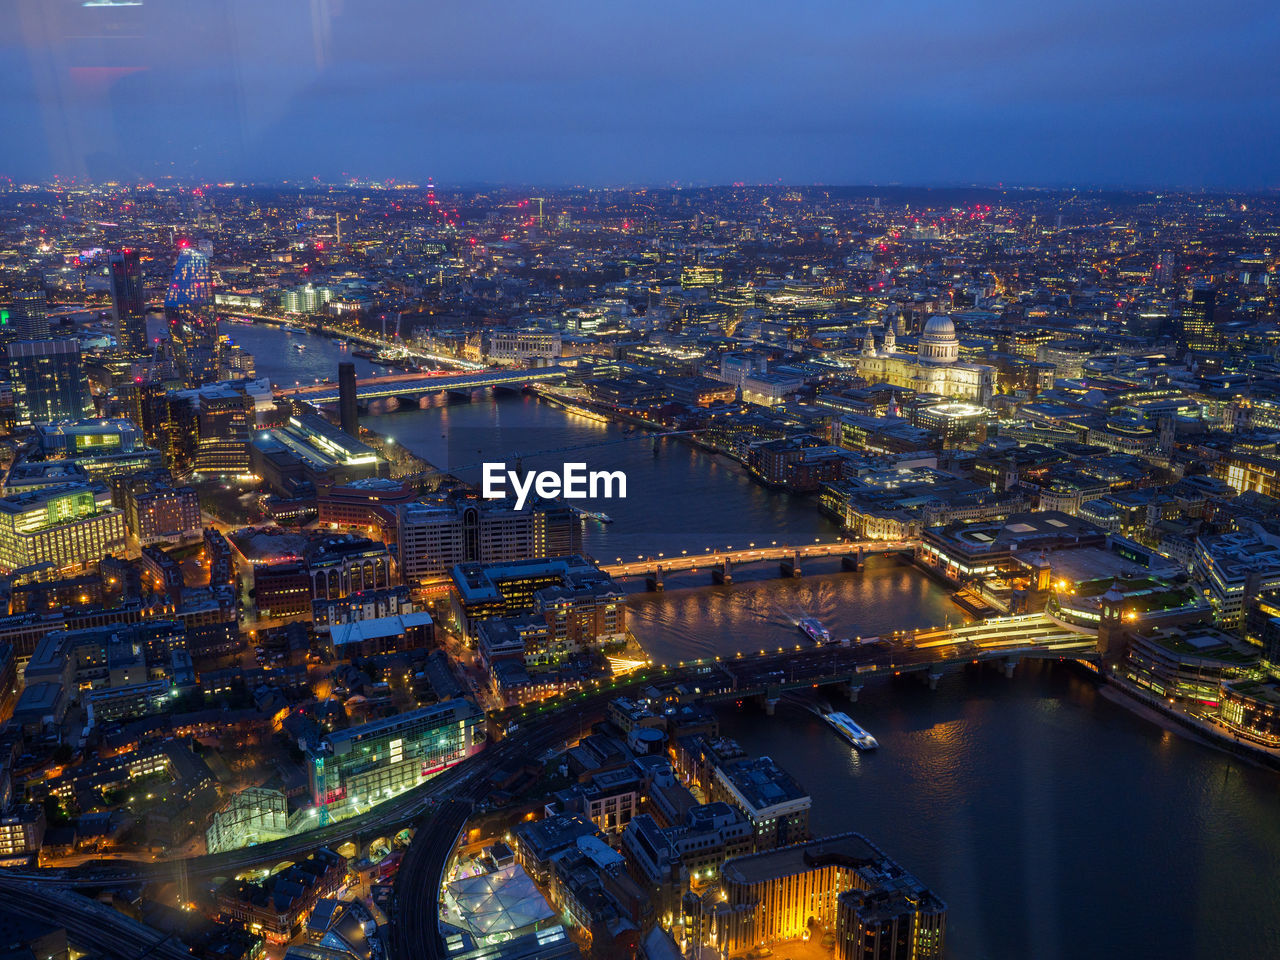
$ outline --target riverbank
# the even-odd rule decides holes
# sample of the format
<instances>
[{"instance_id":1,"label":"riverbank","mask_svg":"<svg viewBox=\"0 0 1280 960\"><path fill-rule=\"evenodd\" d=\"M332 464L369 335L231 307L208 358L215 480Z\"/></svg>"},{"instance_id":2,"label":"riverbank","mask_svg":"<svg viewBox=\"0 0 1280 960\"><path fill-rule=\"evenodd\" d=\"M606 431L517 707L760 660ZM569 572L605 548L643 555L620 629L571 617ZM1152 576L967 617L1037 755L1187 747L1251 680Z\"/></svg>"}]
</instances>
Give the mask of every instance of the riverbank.
<instances>
[{"instance_id":1,"label":"riverbank","mask_svg":"<svg viewBox=\"0 0 1280 960\"><path fill-rule=\"evenodd\" d=\"M1102 677L1100 695L1112 702L1166 729L1194 742L1216 749L1260 767L1280 772L1280 752L1245 740L1218 725L1182 712L1162 698L1155 697L1117 677Z\"/></svg>"}]
</instances>

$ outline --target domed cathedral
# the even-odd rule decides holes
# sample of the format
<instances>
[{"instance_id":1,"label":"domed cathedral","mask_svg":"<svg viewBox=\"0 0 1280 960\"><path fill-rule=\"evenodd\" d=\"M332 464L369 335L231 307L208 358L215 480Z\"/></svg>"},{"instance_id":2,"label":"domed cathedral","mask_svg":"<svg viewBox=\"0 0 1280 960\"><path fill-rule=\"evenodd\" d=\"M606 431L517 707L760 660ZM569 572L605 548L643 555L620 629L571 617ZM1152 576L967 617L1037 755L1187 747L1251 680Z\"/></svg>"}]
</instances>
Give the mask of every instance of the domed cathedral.
<instances>
[{"instance_id":1,"label":"domed cathedral","mask_svg":"<svg viewBox=\"0 0 1280 960\"><path fill-rule=\"evenodd\" d=\"M909 388L917 393L928 393L985 404L993 394L996 367L959 361L959 343L953 321L947 316L939 315L929 319L917 341L917 354L899 353L893 322L888 323L883 333L882 347L877 350L874 330L868 327L860 355L853 358L859 375L869 381Z\"/></svg>"}]
</instances>

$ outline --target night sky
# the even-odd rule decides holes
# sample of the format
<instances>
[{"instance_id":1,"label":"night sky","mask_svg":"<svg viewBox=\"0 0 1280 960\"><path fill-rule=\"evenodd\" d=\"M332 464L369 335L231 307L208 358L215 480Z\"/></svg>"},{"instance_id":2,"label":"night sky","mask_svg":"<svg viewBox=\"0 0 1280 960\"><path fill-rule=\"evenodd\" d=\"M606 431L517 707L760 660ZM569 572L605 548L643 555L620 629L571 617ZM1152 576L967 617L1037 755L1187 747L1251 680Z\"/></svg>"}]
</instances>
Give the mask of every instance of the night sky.
<instances>
[{"instance_id":1,"label":"night sky","mask_svg":"<svg viewBox=\"0 0 1280 960\"><path fill-rule=\"evenodd\" d=\"M133 179L169 175L210 180L359 176L453 183L629 184L692 183L950 183L1280 188L1280 5L1272 0L1046 0L733 0L544 0L144 0L136 7L87 7L79 0L5 0L0 5L0 174L26 181L59 175Z\"/></svg>"}]
</instances>

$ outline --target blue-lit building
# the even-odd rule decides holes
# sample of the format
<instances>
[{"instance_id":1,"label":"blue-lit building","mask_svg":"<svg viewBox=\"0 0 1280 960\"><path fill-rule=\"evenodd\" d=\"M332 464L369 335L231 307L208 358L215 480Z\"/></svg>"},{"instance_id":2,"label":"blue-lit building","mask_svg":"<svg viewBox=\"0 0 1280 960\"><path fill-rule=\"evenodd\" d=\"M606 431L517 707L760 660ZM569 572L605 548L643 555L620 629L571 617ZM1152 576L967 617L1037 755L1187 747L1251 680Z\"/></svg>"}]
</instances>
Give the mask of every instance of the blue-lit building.
<instances>
[{"instance_id":1,"label":"blue-lit building","mask_svg":"<svg viewBox=\"0 0 1280 960\"><path fill-rule=\"evenodd\" d=\"M219 380L218 343L218 324L214 298L212 272L208 257L193 248L184 248L180 254L164 300L164 307L174 359L187 385L198 386Z\"/></svg>"}]
</instances>

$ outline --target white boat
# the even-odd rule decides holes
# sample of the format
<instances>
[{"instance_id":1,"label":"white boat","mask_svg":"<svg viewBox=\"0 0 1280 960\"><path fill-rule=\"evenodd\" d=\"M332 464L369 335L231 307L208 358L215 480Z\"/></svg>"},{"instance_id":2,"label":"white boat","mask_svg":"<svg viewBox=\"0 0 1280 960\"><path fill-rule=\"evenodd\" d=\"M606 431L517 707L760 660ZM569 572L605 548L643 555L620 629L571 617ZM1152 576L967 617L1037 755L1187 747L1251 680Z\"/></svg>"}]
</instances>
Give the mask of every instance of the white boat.
<instances>
[{"instance_id":1,"label":"white boat","mask_svg":"<svg viewBox=\"0 0 1280 960\"><path fill-rule=\"evenodd\" d=\"M305 345L301 343L293 343L293 349L300 352L305 350Z\"/></svg>"},{"instance_id":2,"label":"white boat","mask_svg":"<svg viewBox=\"0 0 1280 960\"><path fill-rule=\"evenodd\" d=\"M830 643L831 639L830 631L824 627L820 621L811 617L805 617L798 622L798 626L802 633L819 645Z\"/></svg>"},{"instance_id":3,"label":"white boat","mask_svg":"<svg viewBox=\"0 0 1280 960\"><path fill-rule=\"evenodd\" d=\"M878 749L878 743L874 737L845 714L840 712L824 714L824 719L843 737L851 743L857 749L866 751Z\"/></svg>"}]
</instances>

